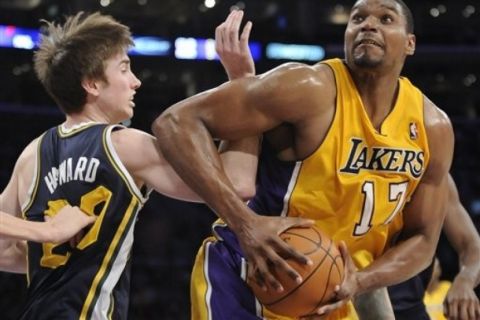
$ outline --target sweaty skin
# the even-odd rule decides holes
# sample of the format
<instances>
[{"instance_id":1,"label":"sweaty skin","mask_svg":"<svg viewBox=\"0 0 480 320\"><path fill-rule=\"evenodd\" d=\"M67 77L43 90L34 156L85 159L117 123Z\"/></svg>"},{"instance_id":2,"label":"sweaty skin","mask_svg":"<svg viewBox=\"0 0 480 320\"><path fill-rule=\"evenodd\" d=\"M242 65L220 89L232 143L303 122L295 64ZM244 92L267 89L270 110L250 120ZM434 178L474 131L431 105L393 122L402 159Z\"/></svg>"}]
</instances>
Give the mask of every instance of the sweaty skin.
<instances>
[{"instance_id":1,"label":"sweaty skin","mask_svg":"<svg viewBox=\"0 0 480 320\"><path fill-rule=\"evenodd\" d=\"M332 71L325 65L306 66L301 64L288 63L263 74L230 82L175 104L156 120L152 128L159 141L162 152L182 178L205 200L236 234L248 261L257 266L260 277L273 288L281 288L270 267L283 267L284 257L290 257L291 251L282 244L277 235L285 229L287 218L260 216L251 211L235 193L228 182L215 151L212 138L233 139L260 134L282 125L288 125L292 131L291 161L305 159L321 144L332 121L335 110L336 87ZM345 280L337 292L338 302L318 309L319 314L328 313L356 295L403 281L411 277L427 266L433 256L444 217L444 207L447 194L447 178L453 154L453 130L448 117L424 96L425 127L427 132L430 152L430 163L412 198L403 211L406 240L393 247L365 269L357 271L344 244L340 246L347 267ZM354 5L345 34L345 47L346 63L373 126L378 130L394 105L398 91L398 79L407 55L413 55L415 47L415 36L407 32L405 16L399 4L392 0L362 0Z\"/></svg>"}]
</instances>

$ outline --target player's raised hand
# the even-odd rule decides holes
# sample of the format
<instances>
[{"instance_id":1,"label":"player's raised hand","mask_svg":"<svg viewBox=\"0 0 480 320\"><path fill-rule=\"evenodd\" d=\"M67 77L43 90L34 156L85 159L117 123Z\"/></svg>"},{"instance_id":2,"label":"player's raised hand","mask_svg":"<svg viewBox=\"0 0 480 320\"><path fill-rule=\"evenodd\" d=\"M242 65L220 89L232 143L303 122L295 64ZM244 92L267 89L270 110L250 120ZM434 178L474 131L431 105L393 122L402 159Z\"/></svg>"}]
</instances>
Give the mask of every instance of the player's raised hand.
<instances>
[{"instance_id":1,"label":"player's raised hand","mask_svg":"<svg viewBox=\"0 0 480 320\"><path fill-rule=\"evenodd\" d=\"M252 22L248 20L240 35L240 27L244 13L242 10L232 10L224 22L217 27L215 31L215 48L227 73L230 80L247 76L255 75L255 66L248 44L250 33L252 26Z\"/></svg>"},{"instance_id":2,"label":"player's raised hand","mask_svg":"<svg viewBox=\"0 0 480 320\"><path fill-rule=\"evenodd\" d=\"M77 207L73 207L69 205L66 205L54 216L45 220L47 224L51 233L51 238L50 242L57 243L61 243L65 242L69 240L75 236L84 228L95 221L96 216L91 216L86 214Z\"/></svg>"},{"instance_id":3,"label":"player's raised hand","mask_svg":"<svg viewBox=\"0 0 480 320\"><path fill-rule=\"evenodd\" d=\"M285 260L290 259L302 264L312 264L309 258L295 250L282 240L279 235L284 231L292 227L305 227L312 226L315 221L301 218L283 217L276 217L255 215L253 219L248 222L243 224L241 228L235 231L245 256L253 272L249 272L249 277L248 281L255 282L264 290L270 290L283 291L283 287L274 274L284 273L299 283L303 280L301 277Z\"/></svg>"}]
</instances>

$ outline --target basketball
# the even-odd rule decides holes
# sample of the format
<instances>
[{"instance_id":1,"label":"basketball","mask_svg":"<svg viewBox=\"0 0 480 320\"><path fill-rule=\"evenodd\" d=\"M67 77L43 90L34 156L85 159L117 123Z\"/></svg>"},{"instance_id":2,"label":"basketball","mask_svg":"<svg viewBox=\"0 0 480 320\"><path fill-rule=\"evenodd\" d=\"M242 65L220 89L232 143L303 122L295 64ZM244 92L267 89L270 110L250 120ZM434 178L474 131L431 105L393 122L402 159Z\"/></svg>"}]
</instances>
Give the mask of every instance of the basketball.
<instances>
[{"instance_id":1,"label":"basketball","mask_svg":"<svg viewBox=\"0 0 480 320\"><path fill-rule=\"evenodd\" d=\"M316 227L301 228L295 227L287 230L279 236L292 247L307 256L312 260L313 265L303 265L291 260L286 261L303 277L303 282L298 284L286 274L274 273L276 277L282 284L284 288L284 292L278 292L271 289L264 291L254 282L249 284L257 298L267 309L279 315L294 317L298 317L314 313L320 306L326 304L333 298L335 286L340 284L343 280L344 266L340 252L334 242L324 233Z\"/></svg>"}]
</instances>

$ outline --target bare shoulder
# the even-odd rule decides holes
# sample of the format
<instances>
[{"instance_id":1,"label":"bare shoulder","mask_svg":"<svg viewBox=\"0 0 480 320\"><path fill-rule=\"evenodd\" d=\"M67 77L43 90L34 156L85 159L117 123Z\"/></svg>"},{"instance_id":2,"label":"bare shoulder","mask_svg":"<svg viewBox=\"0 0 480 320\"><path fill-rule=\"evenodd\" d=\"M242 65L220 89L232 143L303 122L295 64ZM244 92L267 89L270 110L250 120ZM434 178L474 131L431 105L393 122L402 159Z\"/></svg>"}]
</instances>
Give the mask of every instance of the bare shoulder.
<instances>
[{"instance_id":1,"label":"bare shoulder","mask_svg":"<svg viewBox=\"0 0 480 320\"><path fill-rule=\"evenodd\" d=\"M140 130L132 128L124 128L120 130L114 130L111 135L112 141L116 147L123 148L133 148L138 147L138 144L146 141L150 141L156 139L152 135Z\"/></svg>"},{"instance_id":2,"label":"bare shoulder","mask_svg":"<svg viewBox=\"0 0 480 320\"><path fill-rule=\"evenodd\" d=\"M23 181L30 183L33 178L36 163L37 159L37 152L39 145L41 136L31 141L25 148L22 152L17 160L14 171L14 175L19 177Z\"/></svg>"},{"instance_id":3,"label":"bare shoulder","mask_svg":"<svg viewBox=\"0 0 480 320\"><path fill-rule=\"evenodd\" d=\"M318 63L314 65L310 65L294 62L290 62L281 65L259 76L260 79L267 77L270 78L278 78L283 84L291 86L316 86L329 85L335 82L333 72L330 67L322 63Z\"/></svg>"},{"instance_id":4,"label":"bare shoulder","mask_svg":"<svg viewBox=\"0 0 480 320\"><path fill-rule=\"evenodd\" d=\"M15 190L17 191L16 196L19 205L25 202L28 192L29 188L33 182L35 178L35 172L37 157L37 151L39 144L40 138L36 138L28 144L26 148L22 152L17 160L12 177L7 187L5 192L10 193L11 196L15 197Z\"/></svg>"},{"instance_id":5,"label":"bare shoulder","mask_svg":"<svg viewBox=\"0 0 480 320\"><path fill-rule=\"evenodd\" d=\"M264 74L258 76L259 79L258 86L262 94L260 97L263 101L267 101L271 102L271 106L266 107L270 109L274 107L283 106L295 114L293 121L314 117L321 115L323 110L330 110L334 105L336 94L336 90L335 79L331 68L324 64L320 63L313 65L308 65L300 63L285 63L275 68ZM297 108L291 108L294 104Z\"/></svg>"},{"instance_id":6,"label":"bare shoulder","mask_svg":"<svg viewBox=\"0 0 480 320\"><path fill-rule=\"evenodd\" d=\"M37 137L37 138L30 142L25 148L20 155L17 161L17 166L22 167L34 166L33 165L34 163L36 158L37 150L40 139L40 137Z\"/></svg>"},{"instance_id":7,"label":"bare shoulder","mask_svg":"<svg viewBox=\"0 0 480 320\"><path fill-rule=\"evenodd\" d=\"M156 143L156 138L146 132L132 128L125 128L113 131L111 137L114 148L120 159L130 173L135 177L137 172L145 166L158 161L159 155L155 145Z\"/></svg>"},{"instance_id":8,"label":"bare shoulder","mask_svg":"<svg viewBox=\"0 0 480 320\"><path fill-rule=\"evenodd\" d=\"M453 156L454 138L453 128L450 120L446 113L435 105L431 100L424 96L424 121L426 130L428 137L428 141L430 152L430 160L428 169L425 175L426 180L430 178L436 180L441 178L448 174L451 164Z\"/></svg>"},{"instance_id":9,"label":"bare shoulder","mask_svg":"<svg viewBox=\"0 0 480 320\"><path fill-rule=\"evenodd\" d=\"M427 131L435 130L451 130L452 126L451 122L447 114L433 103L428 97L424 96L424 120Z\"/></svg>"}]
</instances>

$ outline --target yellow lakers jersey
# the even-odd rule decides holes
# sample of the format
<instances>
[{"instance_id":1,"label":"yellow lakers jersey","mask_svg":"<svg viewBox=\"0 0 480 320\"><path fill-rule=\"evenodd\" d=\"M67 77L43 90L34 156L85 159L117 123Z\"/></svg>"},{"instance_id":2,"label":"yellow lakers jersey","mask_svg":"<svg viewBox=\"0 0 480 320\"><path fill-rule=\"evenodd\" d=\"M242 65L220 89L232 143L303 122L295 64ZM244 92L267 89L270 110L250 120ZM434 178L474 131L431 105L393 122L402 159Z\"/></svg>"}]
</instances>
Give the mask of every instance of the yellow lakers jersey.
<instances>
[{"instance_id":1,"label":"yellow lakers jersey","mask_svg":"<svg viewBox=\"0 0 480 320\"><path fill-rule=\"evenodd\" d=\"M405 78L400 77L398 96L394 106L378 130L374 128L366 112L359 94L347 68L341 59L323 61L334 71L337 93L335 114L330 128L323 142L314 153L304 160L290 163L278 161L268 145L262 151L257 192L255 197L249 204L252 209L261 214L277 214L315 219L316 225L327 233L336 242L341 240L345 241L352 257L359 268L365 267L384 252L389 245L393 235L399 232L403 226L402 217L402 210L413 194L428 164L429 158L428 142L424 125L423 94Z\"/></svg>"}]
</instances>

